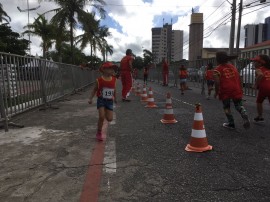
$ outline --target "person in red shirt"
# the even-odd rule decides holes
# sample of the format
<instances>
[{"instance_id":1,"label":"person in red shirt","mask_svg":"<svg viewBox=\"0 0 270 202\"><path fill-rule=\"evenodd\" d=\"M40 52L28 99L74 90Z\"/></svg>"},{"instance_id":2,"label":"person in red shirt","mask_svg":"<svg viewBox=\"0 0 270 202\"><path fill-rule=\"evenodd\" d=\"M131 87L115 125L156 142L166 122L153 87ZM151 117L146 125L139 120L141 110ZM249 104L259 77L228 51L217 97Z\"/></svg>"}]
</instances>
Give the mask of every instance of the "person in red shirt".
<instances>
[{"instance_id":1,"label":"person in red shirt","mask_svg":"<svg viewBox=\"0 0 270 202\"><path fill-rule=\"evenodd\" d=\"M184 65L181 65L180 69L179 67L179 73L180 85L181 95L184 95L184 90L188 89L187 88L186 84L187 80L188 74L187 70Z\"/></svg>"},{"instance_id":2,"label":"person in red shirt","mask_svg":"<svg viewBox=\"0 0 270 202\"><path fill-rule=\"evenodd\" d=\"M223 104L223 108L226 116L228 120L228 123L224 123L222 126L231 129L235 129L235 124L233 116L230 109L230 104L231 100L233 101L235 108L240 114L243 120L243 127L247 130L250 126L250 122L248 117L247 112L242 103L242 98L243 94L242 87L239 74L235 66L229 63L229 61L237 58L237 56L228 56L226 52L220 52L216 53L217 66L214 71L215 89L215 97L219 97Z\"/></svg>"},{"instance_id":3,"label":"person in red shirt","mask_svg":"<svg viewBox=\"0 0 270 202\"><path fill-rule=\"evenodd\" d=\"M132 87L132 73L133 69L132 64L134 59L133 56L132 51L131 49L127 49L126 52L126 56L123 57L120 63L121 78L122 86L122 101L125 102L130 102L131 100L127 98Z\"/></svg>"},{"instance_id":4,"label":"person in red shirt","mask_svg":"<svg viewBox=\"0 0 270 202\"><path fill-rule=\"evenodd\" d=\"M208 94L207 99L210 99L211 93L211 92L213 89L214 84L213 69L213 65L214 64L210 63L207 65L207 69L205 73L205 77L207 84L208 90Z\"/></svg>"},{"instance_id":5,"label":"person in red shirt","mask_svg":"<svg viewBox=\"0 0 270 202\"><path fill-rule=\"evenodd\" d=\"M162 68L163 82L163 86L168 86L168 78L169 70L169 66L165 58L163 58L162 63Z\"/></svg>"},{"instance_id":6,"label":"person in red shirt","mask_svg":"<svg viewBox=\"0 0 270 202\"><path fill-rule=\"evenodd\" d=\"M254 61L256 79L255 80L255 84L254 88L258 89L257 100L256 98L257 111L258 115L252 120L256 123L262 123L264 122L263 113L263 103L266 97L269 101L270 103L270 60L269 56L265 55L259 55L256 57L249 60Z\"/></svg>"},{"instance_id":7,"label":"person in red shirt","mask_svg":"<svg viewBox=\"0 0 270 202\"><path fill-rule=\"evenodd\" d=\"M144 69L143 75L144 77L144 84L148 85L147 84L148 76L149 71L149 67L147 65Z\"/></svg>"},{"instance_id":8,"label":"person in red shirt","mask_svg":"<svg viewBox=\"0 0 270 202\"><path fill-rule=\"evenodd\" d=\"M105 118L108 122L112 121L113 117L113 100L116 104L117 103L116 96L116 77L112 75L114 75L114 69L118 66L110 62L104 62L100 68L102 75L96 79L96 82L94 87L91 93L88 101L89 105L93 103L93 97L97 95L97 107L99 114L97 129L96 139L100 141L103 141L102 133L101 133L103 125Z\"/></svg>"}]
</instances>

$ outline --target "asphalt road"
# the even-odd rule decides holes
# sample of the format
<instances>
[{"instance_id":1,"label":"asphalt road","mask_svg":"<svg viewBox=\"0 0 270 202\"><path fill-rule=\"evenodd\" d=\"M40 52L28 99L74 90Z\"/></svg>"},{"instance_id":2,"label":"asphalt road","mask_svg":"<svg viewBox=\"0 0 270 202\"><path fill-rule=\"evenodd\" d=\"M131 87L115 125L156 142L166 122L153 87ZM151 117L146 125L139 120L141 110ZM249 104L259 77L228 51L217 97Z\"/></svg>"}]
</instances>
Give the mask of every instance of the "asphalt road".
<instances>
[{"instance_id":1,"label":"asphalt road","mask_svg":"<svg viewBox=\"0 0 270 202\"><path fill-rule=\"evenodd\" d=\"M0 132L0 152L1 156L0 181L0 201L6 202L29 201L72 201L98 201L102 202L151 201L156 202L191 201L270 201L270 112L269 103L265 102L265 115L266 123L262 125L252 124L249 130L243 129L241 117L232 106L237 129L234 131L221 127L226 120L220 100L212 99L208 100L201 94L199 89L189 85L192 90L188 90L183 96L176 87L164 87L159 84L150 82L147 86L153 89L155 102L159 108L146 108L144 103L140 103L140 98L132 93L130 103L120 101L121 86L119 81L118 86L118 103L115 108L114 120L108 127L106 133L106 141L99 143L95 140L97 113L95 105L88 106L87 99L90 89L80 94L67 97L71 100L55 103L61 107L57 110L49 109L44 111L34 110L16 117L14 121L26 126L22 129L11 129L8 133ZM201 153L186 152L185 148L190 139L195 110L194 103L201 103L206 134L209 144L213 146L213 150ZM178 122L174 124L164 124L159 121L163 118L166 95L167 91L172 94L172 101L175 118ZM245 106L251 119L256 115L255 98L246 97ZM93 159L98 159L95 151L104 152L103 161L94 163ZM89 188L91 182L97 192L91 192L94 188ZM96 199L90 200L92 194L96 195Z\"/></svg>"}]
</instances>

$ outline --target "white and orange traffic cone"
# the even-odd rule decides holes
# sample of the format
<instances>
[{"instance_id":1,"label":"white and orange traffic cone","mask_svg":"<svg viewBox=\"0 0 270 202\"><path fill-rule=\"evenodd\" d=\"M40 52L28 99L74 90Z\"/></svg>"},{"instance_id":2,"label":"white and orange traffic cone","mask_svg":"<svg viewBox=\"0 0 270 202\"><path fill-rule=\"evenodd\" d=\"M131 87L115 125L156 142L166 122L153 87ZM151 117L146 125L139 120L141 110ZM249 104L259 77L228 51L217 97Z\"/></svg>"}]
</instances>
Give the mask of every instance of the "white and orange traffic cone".
<instances>
[{"instance_id":1,"label":"white and orange traffic cone","mask_svg":"<svg viewBox=\"0 0 270 202\"><path fill-rule=\"evenodd\" d=\"M134 93L136 93L135 82L135 81L134 79L132 83L132 87L131 91Z\"/></svg>"},{"instance_id":2,"label":"white and orange traffic cone","mask_svg":"<svg viewBox=\"0 0 270 202\"><path fill-rule=\"evenodd\" d=\"M163 119L161 119L161 122L165 124L177 123L177 119L176 121L173 111L171 96L170 92L169 94L168 92L166 98L166 103L164 112Z\"/></svg>"},{"instance_id":3,"label":"white and orange traffic cone","mask_svg":"<svg viewBox=\"0 0 270 202\"><path fill-rule=\"evenodd\" d=\"M138 83L137 82L136 95L136 96L140 96L141 92L140 88L140 84Z\"/></svg>"},{"instance_id":4,"label":"white and orange traffic cone","mask_svg":"<svg viewBox=\"0 0 270 202\"><path fill-rule=\"evenodd\" d=\"M151 108L157 108L157 106L154 101L153 92L151 87L150 86L148 94L147 105L144 107Z\"/></svg>"},{"instance_id":5,"label":"white and orange traffic cone","mask_svg":"<svg viewBox=\"0 0 270 202\"><path fill-rule=\"evenodd\" d=\"M190 142L186 147L185 150L191 152L202 152L210 150L212 150L212 146L210 145L208 145L208 141L207 140L206 135L203 118L201 107L201 105L200 104L196 104L196 108L194 117L194 121L192 129L191 137Z\"/></svg>"},{"instance_id":6,"label":"white and orange traffic cone","mask_svg":"<svg viewBox=\"0 0 270 202\"><path fill-rule=\"evenodd\" d=\"M147 102L148 100L147 92L145 83L143 87L143 92L141 94L141 102Z\"/></svg>"}]
</instances>

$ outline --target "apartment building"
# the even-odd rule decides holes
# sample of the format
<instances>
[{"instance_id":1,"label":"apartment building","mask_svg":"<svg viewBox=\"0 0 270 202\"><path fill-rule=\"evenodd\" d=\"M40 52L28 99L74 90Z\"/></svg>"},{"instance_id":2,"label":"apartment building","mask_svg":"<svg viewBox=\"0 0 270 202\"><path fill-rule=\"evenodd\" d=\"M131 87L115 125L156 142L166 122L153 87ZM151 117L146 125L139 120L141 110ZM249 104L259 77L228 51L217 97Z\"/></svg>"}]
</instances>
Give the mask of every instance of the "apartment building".
<instances>
[{"instance_id":1,"label":"apartment building","mask_svg":"<svg viewBox=\"0 0 270 202\"><path fill-rule=\"evenodd\" d=\"M162 58L166 58L168 62L169 61L172 62L179 61L184 58L183 57L183 31L181 30L172 30L172 24L167 23L162 26L164 27L158 27L152 28L152 52L154 56L155 63L160 63L162 60Z\"/></svg>"}]
</instances>

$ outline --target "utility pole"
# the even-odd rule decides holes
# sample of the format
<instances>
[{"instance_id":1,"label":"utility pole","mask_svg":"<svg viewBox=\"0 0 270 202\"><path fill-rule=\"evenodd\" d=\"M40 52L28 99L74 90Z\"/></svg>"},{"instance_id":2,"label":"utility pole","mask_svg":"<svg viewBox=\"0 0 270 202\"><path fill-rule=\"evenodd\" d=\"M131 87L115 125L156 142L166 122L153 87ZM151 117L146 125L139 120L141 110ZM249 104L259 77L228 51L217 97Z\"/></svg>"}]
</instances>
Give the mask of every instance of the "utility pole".
<instances>
[{"instance_id":1,"label":"utility pole","mask_svg":"<svg viewBox=\"0 0 270 202\"><path fill-rule=\"evenodd\" d=\"M230 34L229 49L229 54L231 55L233 54L234 44L235 27L235 23L236 7L236 0L233 0L233 3L231 4L232 6L232 14L231 25Z\"/></svg>"},{"instance_id":2,"label":"utility pole","mask_svg":"<svg viewBox=\"0 0 270 202\"><path fill-rule=\"evenodd\" d=\"M239 44L240 40L241 26L242 13L243 7L243 0L240 0L239 6L239 10L238 25L237 33L236 48L236 54L240 53L239 52Z\"/></svg>"},{"instance_id":3,"label":"utility pole","mask_svg":"<svg viewBox=\"0 0 270 202\"><path fill-rule=\"evenodd\" d=\"M28 14L28 24L26 25L29 25L29 11L37 10L40 6L40 5L37 7L33 8L29 8L29 0L27 0L27 9L22 10L18 5L17 8L20 12L26 12L27 10ZM29 41L29 55L31 55L31 47L30 42L31 44L30 37L30 33L28 33Z\"/></svg>"}]
</instances>

